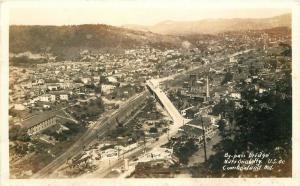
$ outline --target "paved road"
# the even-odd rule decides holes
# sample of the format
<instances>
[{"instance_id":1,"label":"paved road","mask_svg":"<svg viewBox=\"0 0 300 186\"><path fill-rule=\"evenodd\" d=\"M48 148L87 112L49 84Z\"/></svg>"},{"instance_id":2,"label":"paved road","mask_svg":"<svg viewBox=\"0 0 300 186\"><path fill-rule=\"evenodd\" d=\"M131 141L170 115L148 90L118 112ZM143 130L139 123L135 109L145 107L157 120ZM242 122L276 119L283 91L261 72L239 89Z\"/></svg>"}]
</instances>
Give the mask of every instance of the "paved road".
<instances>
[{"instance_id":1,"label":"paved road","mask_svg":"<svg viewBox=\"0 0 300 186\"><path fill-rule=\"evenodd\" d=\"M159 87L159 81L155 80L149 80L147 83L148 87L154 92L159 99L162 104L163 104L164 108L169 114L172 119L176 125L181 124L182 126L184 119L180 113L179 112L174 105L166 95Z\"/></svg>"},{"instance_id":2,"label":"paved road","mask_svg":"<svg viewBox=\"0 0 300 186\"><path fill-rule=\"evenodd\" d=\"M76 155L82 151L85 144L86 145L87 145L93 141L97 136L98 135L104 135L106 132L110 127L112 122L114 122L116 117L120 114L123 113L129 109L131 109L132 104L140 104L146 98L147 92L145 91L131 98L121 105L119 109L118 110L105 113L100 119L96 121L94 125L87 130L75 143L62 154L45 167L33 175L31 178L45 178L67 161L70 158Z\"/></svg>"}]
</instances>

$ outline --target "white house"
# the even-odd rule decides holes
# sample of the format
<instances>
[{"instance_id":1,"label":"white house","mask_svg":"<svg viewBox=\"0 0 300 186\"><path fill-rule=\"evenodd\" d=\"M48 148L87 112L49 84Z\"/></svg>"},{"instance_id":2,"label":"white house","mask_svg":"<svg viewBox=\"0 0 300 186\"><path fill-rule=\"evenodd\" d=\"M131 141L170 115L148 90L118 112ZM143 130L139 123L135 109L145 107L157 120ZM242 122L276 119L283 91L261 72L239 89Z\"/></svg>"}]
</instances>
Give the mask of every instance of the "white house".
<instances>
[{"instance_id":1,"label":"white house","mask_svg":"<svg viewBox=\"0 0 300 186\"><path fill-rule=\"evenodd\" d=\"M100 81L100 76L93 76L93 80L96 81Z\"/></svg>"},{"instance_id":2,"label":"white house","mask_svg":"<svg viewBox=\"0 0 300 186\"><path fill-rule=\"evenodd\" d=\"M113 83L117 83L118 82L116 78L111 76L107 77L108 82Z\"/></svg>"},{"instance_id":3,"label":"white house","mask_svg":"<svg viewBox=\"0 0 300 186\"><path fill-rule=\"evenodd\" d=\"M45 83L45 80L43 79L39 79L37 82L38 85L41 85Z\"/></svg>"},{"instance_id":4,"label":"white house","mask_svg":"<svg viewBox=\"0 0 300 186\"><path fill-rule=\"evenodd\" d=\"M40 101L45 102L55 102L56 100L56 96L55 95L45 94L43 96L42 94L39 98Z\"/></svg>"},{"instance_id":5,"label":"white house","mask_svg":"<svg viewBox=\"0 0 300 186\"><path fill-rule=\"evenodd\" d=\"M47 88L52 91L57 90L58 90L58 85L48 85L48 87Z\"/></svg>"},{"instance_id":6,"label":"white house","mask_svg":"<svg viewBox=\"0 0 300 186\"><path fill-rule=\"evenodd\" d=\"M14 107L15 110L24 110L27 108L22 104L15 104Z\"/></svg>"},{"instance_id":7,"label":"white house","mask_svg":"<svg viewBox=\"0 0 300 186\"><path fill-rule=\"evenodd\" d=\"M236 92L238 93L234 92L232 92L230 95L230 97L237 99L241 99L241 93Z\"/></svg>"},{"instance_id":8,"label":"white house","mask_svg":"<svg viewBox=\"0 0 300 186\"><path fill-rule=\"evenodd\" d=\"M91 78L81 78L81 81L85 84L89 83L91 80Z\"/></svg>"},{"instance_id":9,"label":"white house","mask_svg":"<svg viewBox=\"0 0 300 186\"><path fill-rule=\"evenodd\" d=\"M61 94L60 96L60 100L68 100L68 94Z\"/></svg>"},{"instance_id":10,"label":"white house","mask_svg":"<svg viewBox=\"0 0 300 186\"><path fill-rule=\"evenodd\" d=\"M107 94L111 93L111 92L117 87L113 85L109 85L103 84L102 86L101 84L101 89L102 93Z\"/></svg>"},{"instance_id":11,"label":"white house","mask_svg":"<svg viewBox=\"0 0 300 186\"><path fill-rule=\"evenodd\" d=\"M265 88L259 88L258 90L260 94L261 94L267 91Z\"/></svg>"},{"instance_id":12,"label":"white house","mask_svg":"<svg viewBox=\"0 0 300 186\"><path fill-rule=\"evenodd\" d=\"M237 63L237 58L236 60L235 56L231 56L229 59L229 62L232 63Z\"/></svg>"}]
</instances>

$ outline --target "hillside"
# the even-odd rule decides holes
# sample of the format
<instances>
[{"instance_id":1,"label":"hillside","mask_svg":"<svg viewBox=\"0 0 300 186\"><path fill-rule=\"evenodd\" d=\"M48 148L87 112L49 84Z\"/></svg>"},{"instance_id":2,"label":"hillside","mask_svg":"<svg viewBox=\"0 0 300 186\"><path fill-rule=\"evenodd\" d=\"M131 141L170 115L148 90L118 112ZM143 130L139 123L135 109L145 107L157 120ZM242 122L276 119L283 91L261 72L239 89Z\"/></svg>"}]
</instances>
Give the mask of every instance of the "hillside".
<instances>
[{"instance_id":1,"label":"hillside","mask_svg":"<svg viewBox=\"0 0 300 186\"><path fill-rule=\"evenodd\" d=\"M10 32L9 39L10 45L9 47L10 53L17 53L29 51L35 53L49 52L55 55L66 57L68 58L79 53L79 51L84 49L97 50L114 50L138 47L146 44L157 48L176 47L180 46L181 41L178 37L170 36L162 36L154 33L137 31L105 25L79 25L77 26L10 26Z\"/></svg>"},{"instance_id":2,"label":"hillside","mask_svg":"<svg viewBox=\"0 0 300 186\"><path fill-rule=\"evenodd\" d=\"M150 27L142 26L126 25L132 29L99 24L97 25L82 25L60 26L10 26L9 45L10 53L20 53L24 52L39 53L50 53L63 59L72 59L79 55L80 51L87 49L91 51L102 51L117 52L129 48L134 48L147 45L156 48L176 48L181 47L183 42L187 40L194 44L192 35L197 35L197 38L206 37L211 37L208 35L230 31L257 30L276 28L290 28L291 24L291 15L287 14L285 15L262 19L227 19L205 20L189 22L165 21Z\"/></svg>"},{"instance_id":3,"label":"hillside","mask_svg":"<svg viewBox=\"0 0 300 186\"><path fill-rule=\"evenodd\" d=\"M173 20L164 21L149 27L138 25L123 25L127 28L145 31L146 30L155 33L170 35L178 35L201 34L214 34L222 32L231 31L256 30L273 28L274 27L291 27L291 16L292 15L288 14L278 16L269 18L257 19L236 19L238 18L232 19L207 19L196 21L171 21Z\"/></svg>"}]
</instances>

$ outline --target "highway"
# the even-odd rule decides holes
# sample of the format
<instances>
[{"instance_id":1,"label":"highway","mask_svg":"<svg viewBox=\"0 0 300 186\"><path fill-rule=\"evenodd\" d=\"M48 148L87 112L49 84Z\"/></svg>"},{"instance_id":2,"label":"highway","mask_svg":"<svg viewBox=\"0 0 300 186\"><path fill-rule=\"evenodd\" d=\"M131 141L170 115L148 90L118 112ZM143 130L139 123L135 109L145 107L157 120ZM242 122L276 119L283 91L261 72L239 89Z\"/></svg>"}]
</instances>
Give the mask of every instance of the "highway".
<instances>
[{"instance_id":1,"label":"highway","mask_svg":"<svg viewBox=\"0 0 300 186\"><path fill-rule=\"evenodd\" d=\"M148 87L154 92L159 99L163 105L165 110L167 111L174 122L175 124L182 123L184 119L176 108L167 96L159 87L159 81L155 80L149 80L147 83Z\"/></svg>"},{"instance_id":2,"label":"highway","mask_svg":"<svg viewBox=\"0 0 300 186\"><path fill-rule=\"evenodd\" d=\"M105 134L107 130L107 129L111 127L111 123L114 122L119 113L123 113L131 108L133 104L141 104L146 97L147 93L148 92L144 91L143 92L139 94L134 96L121 105L120 108L115 111L112 111L104 113L104 115L97 120L94 125L89 128L75 143L62 154L55 159L49 164L39 171L32 176L31 178L45 178L62 165L70 158L74 156L75 156L82 151L84 146L90 144L97 136L98 135L100 136Z\"/></svg>"}]
</instances>

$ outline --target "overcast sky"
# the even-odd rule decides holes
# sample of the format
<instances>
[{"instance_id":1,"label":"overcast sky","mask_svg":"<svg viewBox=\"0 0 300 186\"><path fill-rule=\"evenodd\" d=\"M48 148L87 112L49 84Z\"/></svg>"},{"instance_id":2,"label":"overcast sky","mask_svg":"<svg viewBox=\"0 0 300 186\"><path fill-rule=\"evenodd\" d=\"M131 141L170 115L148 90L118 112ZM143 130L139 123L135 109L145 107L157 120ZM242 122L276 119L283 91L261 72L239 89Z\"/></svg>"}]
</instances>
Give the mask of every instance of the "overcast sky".
<instances>
[{"instance_id":1,"label":"overcast sky","mask_svg":"<svg viewBox=\"0 0 300 186\"><path fill-rule=\"evenodd\" d=\"M187 0L181 1L177 0L169 1L164 0L160 1L151 0L127 0L123 1L119 0L106 0L98 2L92 1L73 3L71 7L69 3L60 4L58 3L42 3L10 4L9 18L10 24L35 25L59 25L82 24L108 24L118 26L126 24L152 25L166 20L183 21L190 21L211 18L259 18L270 17L291 12L290 5L286 4L274 3L244 4L237 0L224 1L220 1L221 3L216 4L216 0L205 1Z\"/></svg>"}]
</instances>

